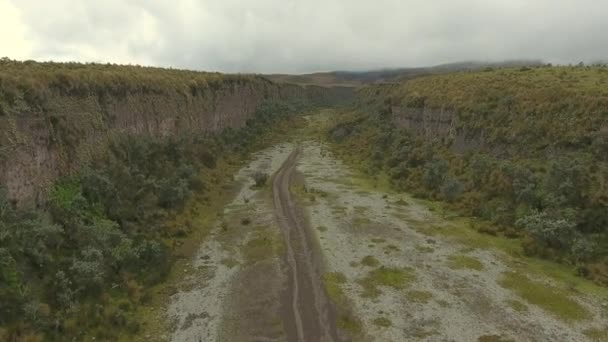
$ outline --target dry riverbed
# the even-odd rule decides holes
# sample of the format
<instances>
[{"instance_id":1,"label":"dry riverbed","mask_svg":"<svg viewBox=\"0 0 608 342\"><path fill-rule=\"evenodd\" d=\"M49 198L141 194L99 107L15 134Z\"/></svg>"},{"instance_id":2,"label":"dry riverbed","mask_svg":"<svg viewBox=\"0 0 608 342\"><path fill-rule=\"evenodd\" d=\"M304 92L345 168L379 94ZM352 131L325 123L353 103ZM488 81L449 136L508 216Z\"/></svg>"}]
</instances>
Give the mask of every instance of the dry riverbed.
<instances>
[{"instance_id":1,"label":"dry riverbed","mask_svg":"<svg viewBox=\"0 0 608 342\"><path fill-rule=\"evenodd\" d=\"M594 297L578 292L555 279L528 272L522 261L498 250L461 242L442 232L454 224L416 200L402 194L384 193L367 186L346 166L334 157L327 147L317 142L305 141L300 146L296 161L297 177L286 182L297 201L285 207L299 206L298 225L304 227L313 245L305 251L296 253L298 258L314 256L321 265L308 273L319 277L326 295L336 307L327 326L337 326L341 340L366 341L595 341L605 337L608 308L602 305L607 300L601 291ZM265 187L255 188L252 176L256 170L271 175L277 172L296 148L294 144L285 143L259 152L248 166L239 171L235 178L241 189L223 212L192 262L193 270L183 281L178 292L171 297L168 313L172 328L171 341L292 341L285 306L286 291L292 289L288 247L284 239L285 228L277 215L270 178ZM298 307L305 313L306 300L301 300ZM335 340L335 334L327 334L326 340Z\"/></svg>"},{"instance_id":2,"label":"dry riverbed","mask_svg":"<svg viewBox=\"0 0 608 342\"><path fill-rule=\"evenodd\" d=\"M606 330L607 311L600 300L562 291L563 284L557 284L552 280L510 268L517 262L500 252L462 244L436 233L437 228L450 230L450 225L427 208L405 195L382 193L359 184L351 171L331 154L325 146L315 142L306 142L297 168L304 174L304 186L300 191L308 212L310 224L316 230L327 265L326 286L336 301L345 307L344 325L358 333L360 340L389 341L581 341L592 340Z\"/></svg>"}]
</instances>

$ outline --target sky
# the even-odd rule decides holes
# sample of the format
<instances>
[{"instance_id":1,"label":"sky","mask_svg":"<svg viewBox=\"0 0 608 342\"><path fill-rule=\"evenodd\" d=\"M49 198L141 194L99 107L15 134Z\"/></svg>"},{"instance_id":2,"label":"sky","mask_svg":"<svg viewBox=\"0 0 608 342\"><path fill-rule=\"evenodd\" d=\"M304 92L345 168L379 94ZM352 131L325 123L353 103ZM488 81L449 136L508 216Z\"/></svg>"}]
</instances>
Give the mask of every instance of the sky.
<instances>
[{"instance_id":1,"label":"sky","mask_svg":"<svg viewBox=\"0 0 608 342\"><path fill-rule=\"evenodd\" d=\"M365 70L385 68L426 66L461 61L500 61L512 59L537 59L562 64L608 60L608 1L598 0L267 0L0 0L0 55L15 59L95 62L149 65L223 72L296 73L336 70Z\"/></svg>"}]
</instances>

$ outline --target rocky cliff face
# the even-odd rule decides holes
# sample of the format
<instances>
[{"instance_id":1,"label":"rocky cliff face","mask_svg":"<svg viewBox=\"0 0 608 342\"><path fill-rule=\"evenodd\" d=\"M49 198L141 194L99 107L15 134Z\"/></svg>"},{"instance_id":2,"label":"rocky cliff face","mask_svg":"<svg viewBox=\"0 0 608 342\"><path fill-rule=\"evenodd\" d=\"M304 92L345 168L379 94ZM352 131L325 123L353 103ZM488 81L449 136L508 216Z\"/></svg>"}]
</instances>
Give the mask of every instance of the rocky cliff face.
<instances>
[{"instance_id":1,"label":"rocky cliff face","mask_svg":"<svg viewBox=\"0 0 608 342\"><path fill-rule=\"evenodd\" d=\"M484 140L483 134L473 134L459 124L457 113L452 110L448 110L444 108L430 108L425 106L421 107L392 106L390 111L392 116L393 123L398 127L407 129L424 138L430 140L439 141L450 146L455 152L462 153L473 150L487 149L488 147Z\"/></svg>"},{"instance_id":2,"label":"rocky cliff face","mask_svg":"<svg viewBox=\"0 0 608 342\"><path fill-rule=\"evenodd\" d=\"M252 116L263 101L300 101L325 104L340 96L348 96L348 89L305 88L291 85L277 85L260 78L254 78L250 81L224 82L203 92L188 94L170 91L163 94L138 93L121 96L97 95L73 96L51 91L44 101L43 110L27 108L20 110L18 105L10 114L0 115L0 186L7 188L9 198L17 203L42 203L45 191L53 181L82 167L95 155L102 153L109 139L119 134L148 135L159 137L194 133L211 134L227 128L239 128Z\"/></svg>"}]
</instances>

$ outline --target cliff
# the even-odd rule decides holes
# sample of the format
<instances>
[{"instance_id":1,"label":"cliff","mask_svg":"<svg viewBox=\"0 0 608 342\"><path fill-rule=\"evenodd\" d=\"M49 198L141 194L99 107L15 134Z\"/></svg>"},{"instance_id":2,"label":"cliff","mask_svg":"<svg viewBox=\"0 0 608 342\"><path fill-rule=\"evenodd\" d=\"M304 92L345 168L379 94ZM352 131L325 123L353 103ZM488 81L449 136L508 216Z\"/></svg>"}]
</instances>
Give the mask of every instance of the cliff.
<instances>
[{"instance_id":1,"label":"cliff","mask_svg":"<svg viewBox=\"0 0 608 342\"><path fill-rule=\"evenodd\" d=\"M136 67L20 62L3 60L0 66L0 186L7 188L9 198L15 202L41 202L46 189L56 179L81 168L97 154L102 153L109 139L120 134L144 134L158 137L191 134L212 134L227 128L240 128L252 117L262 102L280 101L316 105L326 105L349 99L350 90L275 84L259 76L225 75Z\"/></svg>"},{"instance_id":2,"label":"cliff","mask_svg":"<svg viewBox=\"0 0 608 342\"><path fill-rule=\"evenodd\" d=\"M371 87L358 91L363 105L388 115L396 126L407 128L418 135L432 140L446 143L457 153L473 150L486 150L496 155L550 158L568 151L588 151L600 157L605 153L606 133L608 129L608 93L604 85L608 83L608 69L601 67L546 67L540 68L501 69L478 72L464 72L424 77L397 83Z\"/></svg>"}]
</instances>

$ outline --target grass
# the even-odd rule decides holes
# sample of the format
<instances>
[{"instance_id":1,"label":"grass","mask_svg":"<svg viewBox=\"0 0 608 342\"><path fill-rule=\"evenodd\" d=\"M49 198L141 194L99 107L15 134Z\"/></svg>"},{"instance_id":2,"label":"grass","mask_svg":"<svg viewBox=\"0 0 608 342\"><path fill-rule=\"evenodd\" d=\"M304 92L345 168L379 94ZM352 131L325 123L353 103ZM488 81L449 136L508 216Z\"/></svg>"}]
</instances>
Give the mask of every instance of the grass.
<instances>
[{"instance_id":1,"label":"grass","mask_svg":"<svg viewBox=\"0 0 608 342\"><path fill-rule=\"evenodd\" d=\"M412 228L422 233L433 236L441 236L470 247L488 250L494 250L503 252L510 257L503 259L509 266L524 273L544 275L569 288L574 291L601 298L608 298L608 288L597 284L589 280L577 276L572 266L538 258L525 256L519 239L511 239L499 236L494 236L478 232L471 226L479 221L472 218L455 217L449 221L433 218L428 221L420 221L409 219L408 222ZM415 200L426 207L426 202L437 203L421 200Z\"/></svg>"},{"instance_id":2,"label":"grass","mask_svg":"<svg viewBox=\"0 0 608 342\"><path fill-rule=\"evenodd\" d=\"M426 246L419 244L418 243L415 247L417 251L419 251L425 253L430 253L434 252L434 248L430 247L431 246Z\"/></svg>"},{"instance_id":3,"label":"grass","mask_svg":"<svg viewBox=\"0 0 608 342\"><path fill-rule=\"evenodd\" d=\"M353 335L357 335L361 333L362 329L360 320L355 316L350 308L349 302L342 289L343 284L345 284L347 280L344 274L337 272L332 272L323 274L322 278L326 293L330 299L336 306L338 312L337 327Z\"/></svg>"},{"instance_id":4,"label":"grass","mask_svg":"<svg viewBox=\"0 0 608 342\"><path fill-rule=\"evenodd\" d=\"M341 303L345 300L343 291L341 287L346 281L345 275L339 272L333 272L329 273L325 273L322 278L325 289L327 294L331 300L335 303Z\"/></svg>"},{"instance_id":5,"label":"grass","mask_svg":"<svg viewBox=\"0 0 608 342\"><path fill-rule=\"evenodd\" d=\"M526 312L529 310L527 305L517 300L509 300L508 299L507 304L516 311L519 312Z\"/></svg>"},{"instance_id":6,"label":"grass","mask_svg":"<svg viewBox=\"0 0 608 342\"><path fill-rule=\"evenodd\" d=\"M373 324L377 326L387 328L392 326L392 323L390 319L384 317L380 317L373 320Z\"/></svg>"},{"instance_id":7,"label":"grass","mask_svg":"<svg viewBox=\"0 0 608 342\"><path fill-rule=\"evenodd\" d=\"M472 257L464 255L452 255L448 257L448 267L455 270L468 269L473 270L482 271L484 267L482 263L476 259Z\"/></svg>"},{"instance_id":8,"label":"grass","mask_svg":"<svg viewBox=\"0 0 608 342\"><path fill-rule=\"evenodd\" d=\"M407 268L400 268L386 267L382 266L369 272L366 276L359 281L360 284L363 288L362 297L377 298L381 293L380 287L389 287L398 290L406 288L415 278L415 275L413 269Z\"/></svg>"},{"instance_id":9,"label":"grass","mask_svg":"<svg viewBox=\"0 0 608 342\"><path fill-rule=\"evenodd\" d=\"M221 262L222 264L229 268L232 268L240 264L239 263L237 260L236 260L232 258L224 258L226 259L222 259Z\"/></svg>"},{"instance_id":10,"label":"grass","mask_svg":"<svg viewBox=\"0 0 608 342\"><path fill-rule=\"evenodd\" d=\"M512 342L513 340L500 335L482 335L484 336L480 336L477 341L480 342Z\"/></svg>"},{"instance_id":11,"label":"grass","mask_svg":"<svg viewBox=\"0 0 608 342\"><path fill-rule=\"evenodd\" d=\"M537 306L561 319L565 321L580 321L589 318L590 314L587 310L576 301L572 299L562 290L546 284L531 280L526 276L520 273L514 272L507 272L503 274L503 278L500 282L501 286L513 291L527 302Z\"/></svg>"},{"instance_id":12,"label":"grass","mask_svg":"<svg viewBox=\"0 0 608 342\"><path fill-rule=\"evenodd\" d=\"M596 342L604 341L608 341L608 328L589 328L583 332L583 334L590 338L593 341L598 341Z\"/></svg>"},{"instance_id":13,"label":"grass","mask_svg":"<svg viewBox=\"0 0 608 342\"><path fill-rule=\"evenodd\" d=\"M361 264L365 266L371 267L375 267L379 266L379 261L374 257L370 255L367 255L369 256L365 256L361 261Z\"/></svg>"},{"instance_id":14,"label":"grass","mask_svg":"<svg viewBox=\"0 0 608 342\"><path fill-rule=\"evenodd\" d=\"M352 334L360 334L362 330L361 324L360 321L355 318L351 315L340 315L337 321L337 326L338 328L349 332Z\"/></svg>"},{"instance_id":15,"label":"grass","mask_svg":"<svg viewBox=\"0 0 608 342\"><path fill-rule=\"evenodd\" d=\"M279 254L282 247L282 240L278 237L276 232L271 232L264 228L258 228L255 233L254 237L245 243L242 248L242 251L246 261L251 264L271 258L274 256Z\"/></svg>"},{"instance_id":16,"label":"grass","mask_svg":"<svg viewBox=\"0 0 608 342\"><path fill-rule=\"evenodd\" d=\"M430 292L426 291L422 291L412 290L414 291L409 291L406 293L406 297L410 302L419 303L425 304L428 303L433 296Z\"/></svg>"}]
</instances>

